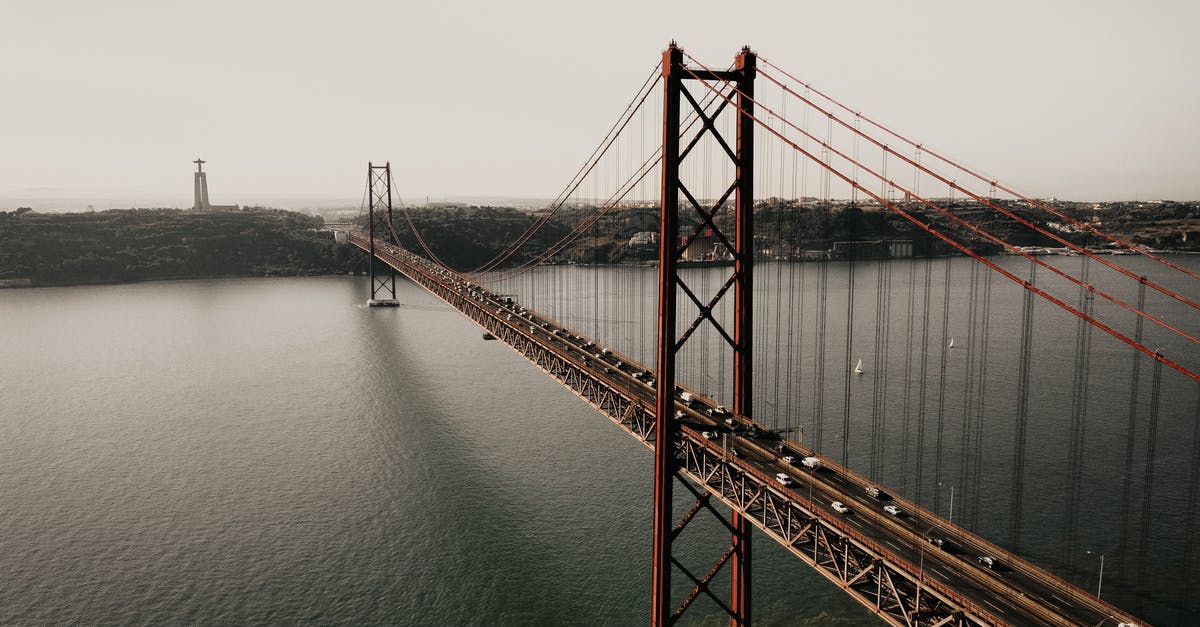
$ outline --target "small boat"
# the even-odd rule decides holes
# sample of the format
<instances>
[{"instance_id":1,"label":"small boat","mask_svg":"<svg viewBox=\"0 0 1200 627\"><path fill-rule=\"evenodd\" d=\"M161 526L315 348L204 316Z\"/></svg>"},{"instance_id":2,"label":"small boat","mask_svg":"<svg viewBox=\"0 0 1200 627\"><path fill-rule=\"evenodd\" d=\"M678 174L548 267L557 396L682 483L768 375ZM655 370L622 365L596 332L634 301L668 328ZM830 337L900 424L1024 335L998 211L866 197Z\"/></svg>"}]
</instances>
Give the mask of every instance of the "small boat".
<instances>
[{"instance_id":1,"label":"small boat","mask_svg":"<svg viewBox=\"0 0 1200 627\"><path fill-rule=\"evenodd\" d=\"M950 349L954 349L955 345L954 338L951 338L949 342L948 347Z\"/></svg>"},{"instance_id":2,"label":"small boat","mask_svg":"<svg viewBox=\"0 0 1200 627\"><path fill-rule=\"evenodd\" d=\"M857 363L854 369L854 373L860 375L864 372L862 359L860 358Z\"/></svg>"}]
</instances>

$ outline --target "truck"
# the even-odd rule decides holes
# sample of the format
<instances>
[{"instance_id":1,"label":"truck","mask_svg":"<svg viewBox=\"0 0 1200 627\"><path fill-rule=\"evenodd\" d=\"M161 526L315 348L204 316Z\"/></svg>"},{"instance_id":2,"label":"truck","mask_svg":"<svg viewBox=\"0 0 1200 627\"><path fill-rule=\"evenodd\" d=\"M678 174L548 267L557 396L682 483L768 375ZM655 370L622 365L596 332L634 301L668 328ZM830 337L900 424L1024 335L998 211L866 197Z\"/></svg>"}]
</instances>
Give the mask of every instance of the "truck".
<instances>
[{"instance_id":1,"label":"truck","mask_svg":"<svg viewBox=\"0 0 1200 627\"><path fill-rule=\"evenodd\" d=\"M684 391L680 393L680 399L685 403L690 406L695 405L696 401L695 397L689 392Z\"/></svg>"},{"instance_id":2,"label":"truck","mask_svg":"<svg viewBox=\"0 0 1200 627\"><path fill-rule=\"evenodd\" d=\"M814 470L820 468L822 464L820 460L816 457L810 456L802 458L801 463L802 465Z\"/></svg>"}]
</instances>

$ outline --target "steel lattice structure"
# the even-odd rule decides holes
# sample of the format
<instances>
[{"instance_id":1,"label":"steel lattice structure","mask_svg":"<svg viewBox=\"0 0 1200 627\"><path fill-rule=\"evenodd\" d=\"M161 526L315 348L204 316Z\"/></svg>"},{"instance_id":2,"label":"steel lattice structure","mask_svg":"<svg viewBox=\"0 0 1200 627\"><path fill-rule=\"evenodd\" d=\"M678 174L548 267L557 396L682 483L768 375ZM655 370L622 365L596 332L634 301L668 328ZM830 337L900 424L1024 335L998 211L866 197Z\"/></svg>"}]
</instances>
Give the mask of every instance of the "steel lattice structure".
<instances>
[{"instance_id":1,"label":"steel lattice structure","mask_svg":"<svg viewBox=\"0 0 1200 627\"><path fill-rule=\"evenodd\" d=\"M676 360L680 350L706 320L730 346L733 356L733 413L752 417L752 384L753 174L754 156L753 89L757 56L746 48L735 58L734 69L723 73L685 69L682 52L673 42L662 56L664 95L658 318L656 428L660 432L676 434ZM727 525L732 532L730 547L702 579L686 572L672 555L672 545L679 530L691 520L690 516L677 525L672 513L673 487L679 467L672 451L660 446L655 453L651 623L664 626L677 620L702 590L706 592L729 614L732 626L751 622L750 586L751 576L751 529L741 512L735 509ZM703 229L710 229L734 261L734 271L712 299L705 303L678 275L678 260ZM734 179L712 206L704 206L680 179L680 166L707 133L724 149L734 168ZM709 115L684 85L684 79L711 80L732 83L731 95ZM704 124L681 151L680 142L680 105L685 98ZM730 101L737 101L735 147L718 132L715 122ZM696 586L683 602L673 607L671 596L672 565L683 571ZM677 298L681 292L697 306L699 313L682 335L677 331ZM700 219L682 242L679 237L679 199L682 194ZM711 313L733 288L734 322L731 334ZM723 602L708 590L712 577L728 564L730 575L729 601ZM713 219L733 195L734 199L734 233L729 238Z\"/></svg>"},{"instance_id":2,"label":"steel lattice structure","mask_svg":"<svg viewBox=\"0 0 1200 627\"><path fill-rule=\"evenodd\" d=\"M393 225L390 162L382 166L368 165L368 182L369 204L368 229L369 239L371 296L368 302L369 306L398 306L395 287L396 273L394 269L376 260L376 249L387 244L399 246Z\"/></svg>"},{"instance_id":3,"label":"steel lattice structure","mask_svg":"<svg viewBox=\"0 0 1200 627\"><path fill-rule=\"evenodd\" d=\"M777 485L772 477L749 464L746 457L733 456L728 441L712 442L687 423L679 425L670 446L657 447L654 392L650 387L628 388L611 377L598 376L585 351L574 350L560 337L520 319L508 320L503 297L453 274L399 247L383 246L376 252L380 259L478 324L652 450L667 450L676 462L676 475L697 498L695 506L683 517L685 523L702 509L717 513L710 500L717 499L892 625L1003 625L1012 623L1012 617L1000 618L954 589L925 575L921 566L855 531L848 525L813 506L811 501ZM1132 617L1031 565L1021 564L1036 579L1062 590L1074 601L1093 603L1103 615ZM1029 622L1054 625L1072 625L1076 622L1022 595L1010 600ZM961 541L983 552L991 544L960 529ZM371 244L365 234L352 234L350 242L366 251ZM710 575L686 574L702 592ZM915 512L917 505L897 498L897 503ZM834 467L835 472L853 476L847 469ZM684 410L687 404L677 401L673 409ZM749 454L771 454L766 448ZM729 561L728 551L717 563ZM568 330L570 337L586 339ZM617 357L636 364L623 355Z\"/></svg>"}]
</instances>

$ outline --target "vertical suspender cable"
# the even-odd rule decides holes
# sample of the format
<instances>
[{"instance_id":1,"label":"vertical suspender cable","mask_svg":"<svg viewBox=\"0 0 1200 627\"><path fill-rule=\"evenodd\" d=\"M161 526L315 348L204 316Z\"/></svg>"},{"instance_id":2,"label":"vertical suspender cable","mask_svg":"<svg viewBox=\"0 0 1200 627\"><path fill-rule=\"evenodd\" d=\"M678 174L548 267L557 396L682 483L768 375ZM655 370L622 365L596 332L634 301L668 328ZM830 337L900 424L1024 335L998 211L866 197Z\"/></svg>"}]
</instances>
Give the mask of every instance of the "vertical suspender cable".
<instances>
[{"instance_id":1,"label":"vertical suspender cable","mask_svg":"<svg viewBox=\"0 0 1200 627\"><path fill-rule=\"evenodd\" d=\"M973 392L974 388L975 360L977 356L977 343L978 339L977 326L979 310L978 306L980 265L972 262L968 296L967 347L967 365L962 370L965 376L961 406L959 469L957 484L965 500L969 488L968 457L972 426L970 418ZM960 521L965 520L960 516Z\"/></svg>"},{"instance_id":2,"label":"vertical suspender cable","mask_svg":"<svg viewBox=\"0 0 1200 627\"><path fill-rule=\"evenodd\" d=\"M823 257L819 262L818 273L818 289L817 302L818 312L816 336L815 387L814 393L815 403L813 420L814 422L813 449L819 453L822 449L823 426L824 420L824 403L826 340L828 269L829 262L827 257Z\"/></svg>"},{"instance_id":3,"label":"vertical suspender cable","mask_svg":"<svg viewBox=\"0 0 1200 627\"><path fill-rule=\"evenodd\" d=\"M885 318L883 309L884 287L884 269L890 262L881 260L877 262L876 277L875 322L874 342L875 350L872 371L872 393L869 479L879 483L879 459L882 449L880 421L881 407L881 390L885 366L886 345L882 338Z\"/></svg>"},{"instance_id":4,"label":"vertical suspender cable","mask_svg":"<svg viewBox=\"0 0 1200 627\"><path fill-rule=\"evenodd\" d=\"M1081 318L1077 322L1072 389L1072 406L1068 452L1068 485L1064 519L1061 559L1068 572L1072 569L1076 551L1082 480L1083 451L1085 442L1091 333L1092 326ZM1093 297L1088 289L1080 287L1079 307L1086 315L1092 315ZM1087 280L1089 270L1088 257L1082 257L1080 274L1083 281Z\"/></svg>"},{"instance_id":5,"label":"vertical suspender cable","mask_svg":"<svg viewBox=\"0 0 1200 627\"><path fill-rule=\"evenodd\" d=\"M890 410L888 401L889 375L885 365L889 363L891 351L890 326L892 314L892 280L894 265L889 253L889 259L883 264L884 270L884 284L881 290L884 295L884 302L882 319L883 323L883 330L880 343L882 355L881 361L885 367L880 369L880 411L878 435L879 441L877 447L879 454L878 467L877 472L879 481L883 481L885 475L886 459L887 416Z\"/></svg>"},{"instance_id":6,"label":"vertical suspender cable","mask_svg":"<svg viewBox=\"0 0 1200 627\"><path fill-rule=\"evenodd\" d=\"M948 335L950 308L951 264L953 257L946 256L944 266L942 321L940 344L939 391L938 389L934 481L934 513L941 512L940 504L942 477L942 470L945 412L945 399L947 371L947 360L949 352L948 341Z\"/></svg>"},{"instance_id":7,"label":"vertical suspender cable","mask_svg":"<svg viewBox=\"0 0 1200 627\"><path fill-rule=\"evenodd\" d=\"M1152 367L1152 381L1147 433L1147 449L1145 467L1137 568L1137 588L1145 591L1148 554L1148 544L1151 533L1152 503L1158 424L1161 390L1162 362L1156 360ZM1144 598L1139 598L1139 603L1144 603Z\"/></svg>"},{"instance_id":8,"label":"vertical suspender cable","mask_svg":"<svg viewBox=\"0 0 1200 627\"><path fill-rule=\"evenodd\" d=\"M848 248L849 259L847 266L846 324L845 357L843 372L843 413L841 438L842 442L841 464L845 467L850 467L849 444L851 405L851 379L856 375L852 373L854 360L853 347L854 298L856 259L857 254L852 243ZM856 241L857 219L858 208L851 204L842 211L850 211L850 242Z\"/></svg>"},{"instance_id":9,"label":"vertical suspender cable","mask_svg":"<svg viewBox=\"0 0 1200 627\"><path fill-rule=\"evenodd\" d=\"M904 371L902 430L901 486L901 490L907 491L908 487L909 467L909 455L912 413L911 393L912 389L913 363L913 345L915 317L916 283L916 268L917 262L914 256L909 262L907 320Z\"/></svg>"},{"instance_id":10,"label":"vertical suspender cable","mask_svg":"<svg viewBox=\"0 0 1200 627\"><path fill-rule=\"evenodd\" d=\"M1126 447L1121 504L1121 526L1118 549L1118 572L1128 572L1126 560L1128 547L1131 506L1131 496L1133 473L1133 460L1136 436L1136 428L1140 378L1141 352L1134 349L1129 398L1129 415L1126 434ZM1146 284L1144 279L1139 283L1138 302L1138 310L1144 310ZM1135 341L1141 345L1143 330L1142 318L1138 316L1135 321Z\"/></svg>"},{"instance_id":11,"label":"vertical suspender cable","mask_svg":"<svg viewBox=\"0 0 1200 627\"><path fill-rule=\"evenodd\" d=\"M929 332L932 260L928 258L924 261L922 318L921 333L921 346L920 365L918 373L920 378L918 398L917 419L916 466L915 475L916 484L914 500L919 504L923 503L921 498L924 479L923 473L925 446L924 439L925 435L926 405L928 378Z\"/></svg>"},{"instance_id":12,"label":"vertical suspender cable","mask_svg":"<svg viewBox=\"0 0 1200 627\"><path fill-rule=\"evenodd\" d=\"M1185 530L1184 553L1184 583L1182 589L1184 598L1196 598L1196 575L1195 554L1197 519L1197 504L1200 499L1200 383L1196 383L1195 411L1193 415L1192 442L1188 494L1187 514L1184 519ZM1180 606L1181 619L1188 613L1188 608ZM1180 625L1187 621L1180 620Z\"/></svg>"},{"instance_id":13,"label":"vertical suspender cable","mask_svg":"<svg viewBox=\"0 0 1200 627\"><path fill-rule=\"evenodd\" d=\"M988 380L988 361L990 326L990 307L993 272L984 272L983 302L980 314L982 326L978 345L979 355L978 364L979 372L978 381L979 388L974 409L974 417L975 427L974 432L973 459L974 463L972 492L969 504L969 515L966 519L967 523L973 526L977 523L982 486L983 451L986 398L986 392Z\"/></svg>"},{"instance_id":14,"label":"vertical suspender cable","mask_svg":"<svg viewBox=\"0 0 1200 627\"><path fill-rule=\"evenodd\" d=\"M1030 278L1023 295L1024 299L1018 374L1018 381L1012 488L1010 503L1010 551L1017 552L1020 548L1023 496L1023 485L1027 435L1031 355L1033 328L1033 292L1028 288L1034 284L1036 266L1031 266Z\"/></svg>"}]
</instances>

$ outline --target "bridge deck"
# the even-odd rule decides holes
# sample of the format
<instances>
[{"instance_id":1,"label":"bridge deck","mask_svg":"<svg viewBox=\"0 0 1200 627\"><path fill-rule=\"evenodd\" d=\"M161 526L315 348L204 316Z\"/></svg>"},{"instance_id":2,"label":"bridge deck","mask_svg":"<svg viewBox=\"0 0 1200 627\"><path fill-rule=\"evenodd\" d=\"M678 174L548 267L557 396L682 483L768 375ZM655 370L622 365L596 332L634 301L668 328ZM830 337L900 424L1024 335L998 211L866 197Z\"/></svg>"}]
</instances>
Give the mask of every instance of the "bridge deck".
<instances>
[{"instance_id":1,"label":"bridge deck","mask_svg":"<svg viewBox=\"0 0 1200 627\"><path fill-rule=\"evenodd\" d=\"M756 526L890 623L901 625L1052 624L1056 625L1145 624L1119 609L978 536L873 483L854 472L822 458L820 468L807 468L798 461L815 453L800 444L788 441L743 417L729 414L713 400L691 392L694 399L690 404L676 397L682 427L678 447L686 474L715 497L745 514ZM647 446L654 447L654 374L638 363L543 316L406 251L377 243L376 254L382 261L451 305L577 394ZM363 235L351 234L350 242L367 251L368 243ZM897 516L882 510L888 504L900 508ZM843 503L850 511L834 511L833 501ZM994 559L991 569L980 562L983 555ZM776 477L781 473L791 481L786 486ZM878 497L870 495L869 488L882 491Z\"/></svg>"}]
</instances>

